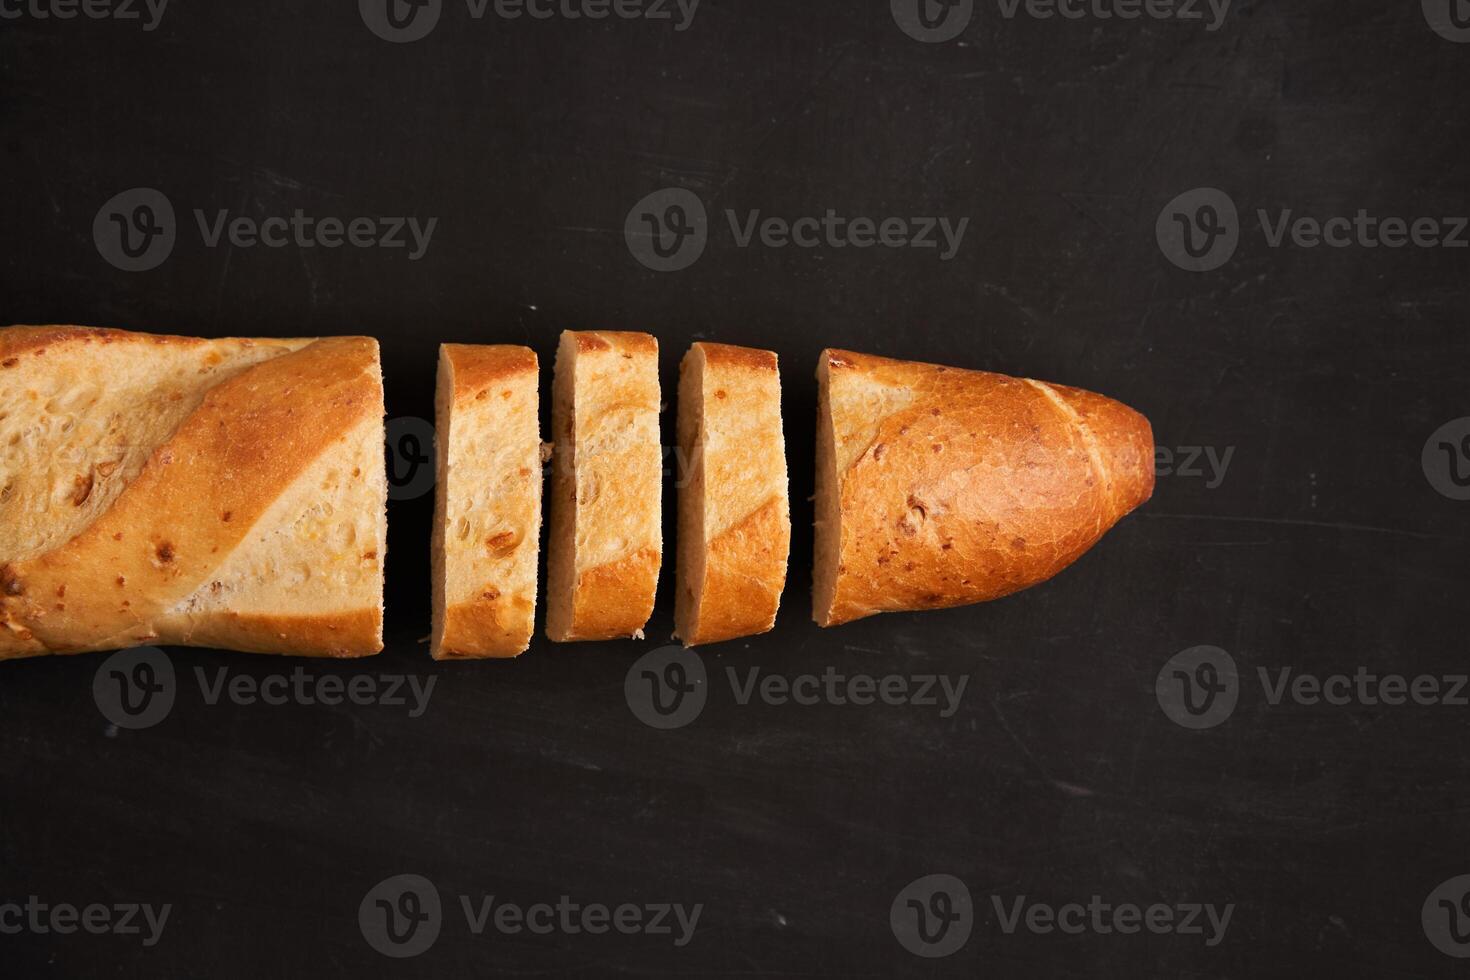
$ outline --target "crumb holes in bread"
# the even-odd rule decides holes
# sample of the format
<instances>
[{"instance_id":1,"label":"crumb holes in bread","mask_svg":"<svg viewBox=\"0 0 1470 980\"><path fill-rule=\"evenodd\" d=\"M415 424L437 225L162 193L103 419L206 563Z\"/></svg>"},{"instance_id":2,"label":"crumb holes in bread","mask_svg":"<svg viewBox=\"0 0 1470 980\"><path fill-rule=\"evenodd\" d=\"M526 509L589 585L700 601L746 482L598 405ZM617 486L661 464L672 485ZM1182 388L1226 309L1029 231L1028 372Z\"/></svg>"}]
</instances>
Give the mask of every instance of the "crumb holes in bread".
<instances>
[{"instance_id":1,"label":"crumb holes in bread","mask_svg":"<svg viewBox=\"0 0 1470 980\"><path fill-rule=\"evenodd\" d=\"M94 474L89 471L86 475L79 474L74 477L74 483L71 500L74 506L82 506L90 496L94 485Z\"/></svg>"},{"instance_id":2,"label":"crumb holes in bread","mask_svg":"<svg viewBox=\"0 0 1470 980\"><path fill-rule=\"evenodd\" d=\"M344 553L353 548L357 538L357 527L352 521L342 521L335 524L329 536L329 544L333 553L338 554Z\"/></svg>"},{"instance_id":3,"label":"crumb holes in bread","mask_svg":"<svg viewBox=\"0 0 1470 980\"><path fill-rule=\"evenodd\" d=\"M520 535L513 530L502 530L488 536L485 540L485 545L488 551L493 557L502 558L512 553L520 542Z\"/></svg>"}]
</instances>

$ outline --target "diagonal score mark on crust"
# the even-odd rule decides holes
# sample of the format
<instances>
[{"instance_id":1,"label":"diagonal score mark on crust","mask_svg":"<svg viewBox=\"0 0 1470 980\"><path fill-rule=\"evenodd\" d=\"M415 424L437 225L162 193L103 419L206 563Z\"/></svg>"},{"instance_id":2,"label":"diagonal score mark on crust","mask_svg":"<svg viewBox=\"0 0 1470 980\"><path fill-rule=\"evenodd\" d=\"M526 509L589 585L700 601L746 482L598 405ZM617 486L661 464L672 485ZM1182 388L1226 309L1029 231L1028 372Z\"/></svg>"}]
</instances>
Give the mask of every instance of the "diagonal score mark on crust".
<instances>
[{"instance_id":1,"label":"diagonal score mark on crust","mask_svg":"<svg viewBox=\"0 0 1470 980\"><path fill-rule=\"evenodd\" d=\"M339 612L375 605L377 572L386 548L377 511L383 461L375 435L378 420L368 417L338 438L323 441L322 452L301 469L270 505L260 512L236 547L218 563L194 591L163 611L166 617L232 612L266 614L290 610Z\"/></svg>"},{"instance_id":2,"label":"diagonal score mark on crust","mask_svg":"<svg viewBox=\"0 0 1470 980\"><path fill-rule=\"evenodd\" d=\"M0 561L15 561L43 554L86 531L139 476L155 452L168 441L217 386L267 360L292 352L309 341L171 338L74 327L12 327L0 332L0 353L11 366L0 372Z\"/></svg>"},{"instance_id":3,"label":"diagonal score mark on crust","mask_svg":"<svg viewBox=\"0 0 1470 980\"><path fill-rule=\"evenodd\" d=\"M1042 393L1071 424L1071 428L1080 434L1082 441L1094 468L1102 479L1105 498L1110 504L1113 499L1113 481L1111 473L1098 446L1096 438L1089 425L1071 405L1049 384L1027 378L1025 382ZM1103 530L1104 510L1099 508L1096 512L1095 520L1099 534Z\"/></svg>"}]
</instances>

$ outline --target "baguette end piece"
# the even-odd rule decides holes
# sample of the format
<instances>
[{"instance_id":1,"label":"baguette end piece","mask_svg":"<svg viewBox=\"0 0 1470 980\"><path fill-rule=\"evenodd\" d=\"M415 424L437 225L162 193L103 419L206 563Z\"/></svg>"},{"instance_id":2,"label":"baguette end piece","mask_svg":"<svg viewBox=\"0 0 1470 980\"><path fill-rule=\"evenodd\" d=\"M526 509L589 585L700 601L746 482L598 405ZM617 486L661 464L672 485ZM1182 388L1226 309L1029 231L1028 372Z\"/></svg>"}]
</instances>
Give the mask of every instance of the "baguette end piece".
<instances>
[{"instance_id":1,"label":"baguette end piece","mask_svg":"<svg viewBox=\"0 0 1470 980\"><path fill-rule=\"evenodd\" d=\"M987 373L827 349L818 366L819 397L816 476L813 619L825 627L883 612L942 608L1000 598L1051 578L1091 548L1117 521L1149 498L1153 488L1153 431L1144 416L1111 399L1075 388Z\"/></svg>"}]
</instances>

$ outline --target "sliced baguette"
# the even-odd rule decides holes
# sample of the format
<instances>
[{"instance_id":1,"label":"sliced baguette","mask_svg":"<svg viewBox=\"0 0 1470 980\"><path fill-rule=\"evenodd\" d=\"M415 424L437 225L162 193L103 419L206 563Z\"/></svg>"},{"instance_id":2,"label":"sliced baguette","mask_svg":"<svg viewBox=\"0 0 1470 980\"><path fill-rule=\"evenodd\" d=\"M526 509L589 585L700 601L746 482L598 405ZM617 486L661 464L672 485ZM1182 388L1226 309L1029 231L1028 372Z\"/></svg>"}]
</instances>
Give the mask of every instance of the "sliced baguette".
<instances>
[{"instance_id":1,"label":"sliced baguette","mask_svg":"<svg viewBox=\"0 0 1470 980\"><path fill-rule=\"evenodd\" d=\"M768 351L711 343L695 343L681 363L678 414L678 433L683 481L679 489L675 634L687 646L717 642L767 631L773 626L785 581L790 539L787 469L780 411L780 386L776 354Z\"/></svg>"},{"instance_id":2,"label":"sliced baguette","mask_svg":"<svg viewBox=\"0 0 1470 980\"><path fill-rule=\"evenodd\" d=\"M535 353L527 347L441 344L436 388L436 501L432 543L433 614L430 651L434 659L513 657L527 649L533 629L537 587L542 475L538 413L538 363Z\"/></svg>"},{"instance_id":3,"label":"sliced baguette","mask_svg":"<svg viewBox=\"0 0 1470 980\"><path fill-rule=\"evenodd\" d=\"M820 360L815 519L814 620L826 627L882 612L939 608L995 599L1049 579L1083 554L1118 520L1151 496L1154 480L1152 431L1145 417L1116 401L1079 389L993 374L828 350Z\"/></svg>"},{"instance_id":4,"label":"sliced baguette","mask_svg":"<svg viewBox=\"0 0 1470 980\"><path fill-rule=\"evenodd\" d=\"M658 347L654 337L640 332L563 332L555 366L552 407L554 450L548 547L547 636L555 642L639 637L652 611L662 553L661 508L662 460L659 431Z\"/></svg>"},{"instance_id":5,"label":"sliced baguette","mask_svg":"<svg viewBox=\"0 0 1470 980\"><path fill-rule=\"evenodd\" d=\"M0 329L0 658L111 649L145 643L218 647L269 653L344 657L374 654L382 648L383 563L386 547L383 397L377 342L369 338L211 340L66 326Z\"/></svg>"}]
</instances>

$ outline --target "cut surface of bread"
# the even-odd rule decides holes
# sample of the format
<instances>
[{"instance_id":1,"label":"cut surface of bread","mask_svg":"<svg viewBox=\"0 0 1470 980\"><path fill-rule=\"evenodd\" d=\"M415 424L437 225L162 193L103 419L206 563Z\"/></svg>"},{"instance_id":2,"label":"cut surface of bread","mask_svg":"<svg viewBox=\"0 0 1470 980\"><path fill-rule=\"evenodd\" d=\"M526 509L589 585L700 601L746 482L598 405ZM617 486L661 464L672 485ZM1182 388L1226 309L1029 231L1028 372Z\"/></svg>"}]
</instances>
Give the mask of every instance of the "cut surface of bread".
<instances>
[{"instance_id":1,"label":"cut surface of bread","mask_svg":"<svg viewBox=\"0 0 1470 980\"><path fill-rule=\"evenodd\" d=\"M437 484L432 546L433 618L430 653L436 659L516 656L527 648L533 631L541 517L542 464L538 409L538 362L535 353L527 347L445 344L440 349L436 397Z\"/></svg>"},{"instance_id":2,"label":"cut surface of bread","mask_svg":"<svg viewBox=\"0 0 1470 980\"><path fill-rule=\"evenodd\" d=\"M145 643L208 646L259 652L325 656L365 656L381 650L386 491L381 377L377 341L362 337L210 340L68 326L0 328L0 658L111 649Z\"/></svg>"},{"instance_id":3,"label":"cut surface of bread","mask_svg":"<svg viewBox=\"0 0 1470 980\"><path fill-rule=\"evenodd\" d=\"M826 627L881 612L939 608L999 598L1046 580L1080 557L1116 522L1151 496L1154 480L1152 428L1142 415L1111 399L1079 389L987 373L827 349L820 359L815 512L814 620Z\"/></svg>"},{"instance_id":4,"label":"cut surface of bread","mask_svg":"<svg viewBox=\"0 0 1470 980\"><path fill-rule=\"evenodd\" d=\"M788 480L780 412L780 386L776 354L768 351L711 343L695 343L681 363L678 414L681 485L679 489L675 634L687 646L717 642L768 631L773 626L785 580L790 540Z\"/></svg>"},{"instance_id":5,"label":"cut surface of bread","mask_svg":"<svg viewBox=\"0 0 1470 980\"><path fill-rule=\"evenodd\" d=\"M552 429L554 444L548 545L547 636L554 641L596 640L640 636L653 607L662 554L661 505L662 463L659 430L658 346L652 335L633 332L566 332L560 336L553 385Z\"/></svg>"}]
</instances>

